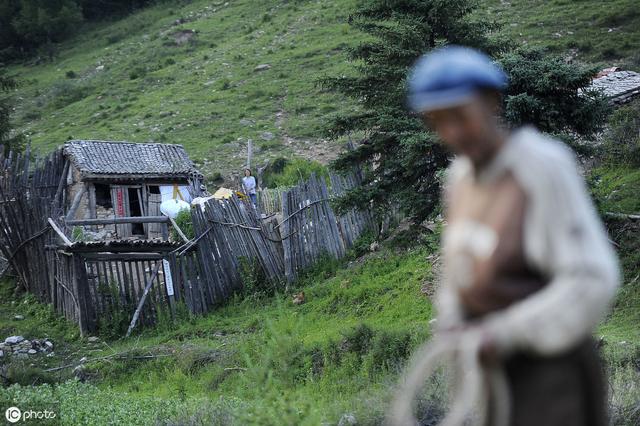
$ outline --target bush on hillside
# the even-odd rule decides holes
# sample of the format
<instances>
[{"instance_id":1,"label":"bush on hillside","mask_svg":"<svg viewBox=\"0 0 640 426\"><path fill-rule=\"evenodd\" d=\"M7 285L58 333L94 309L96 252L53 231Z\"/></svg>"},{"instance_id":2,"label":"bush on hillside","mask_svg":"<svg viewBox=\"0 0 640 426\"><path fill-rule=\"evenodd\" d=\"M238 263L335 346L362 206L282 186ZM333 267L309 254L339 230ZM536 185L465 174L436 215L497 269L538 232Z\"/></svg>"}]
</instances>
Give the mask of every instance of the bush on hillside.
<instances>
[{"instance_id":1,"label":"bush on hillside","mask_svg":"<svg viewBox=\"0 0 640 426\"><path fill-rule=\"evenodd\" d=\"M188 239L193 239L195 236L195 232L193 228L192 216L190 210L184 209L179 212L175 219L175 221L178 226ZM176 230L172 226L171 231L171 239L174 241L182 241L182 239Z\"/></svg>"},{"instance_id":2,"label":"bush on hillside","mask_svg":"<svg viewBox=\"0 0 640 426\"><path fill-rule=\"evenodd\" d=\"M261 186L270 188L295 186L301 182L307 180L313 173L318 177L328 177L328 171L326 167L315 161L298 158L290 159L278 158L263 172Z\"/></svg>"},{"instance_id":3,"label":"bush on hillside","mask_svg":"<svg viewBox=\"0 0 640 426\"><path fill-rule=\"evenodd\" d=\"M584 90L590 83L597 68L566 63L561 56L550 54L541 48L521 48L500 57L499 61L509 77L509 86L505 95L505 117L511 126L518 126L532 124L544 132L555 133L571 132L589 137L602 128L609 111L607 99L598 92Z\"/></svg>"},{"instance_id":4,"label":"bush on hillside","mask_svg":"<svg viewBox=\"0 0 640 426\"><path fill-rule=\"evenodd\" d=\"M631 104L620 108L613 113L609 121L609 128L605 135L604 144L605 156L607 160L613 163L632 166L640 166L640 101L636 101Z\"/></svg>"}]
</instances>

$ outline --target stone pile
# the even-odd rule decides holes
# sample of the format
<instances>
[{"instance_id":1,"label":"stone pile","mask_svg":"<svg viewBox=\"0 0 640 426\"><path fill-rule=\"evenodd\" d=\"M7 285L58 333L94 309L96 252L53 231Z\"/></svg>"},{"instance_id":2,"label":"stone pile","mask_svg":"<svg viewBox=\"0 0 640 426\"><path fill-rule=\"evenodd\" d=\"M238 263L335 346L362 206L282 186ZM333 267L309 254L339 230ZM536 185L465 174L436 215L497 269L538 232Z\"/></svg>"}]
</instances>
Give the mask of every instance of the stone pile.
<instances>
[{"instance_id":1,"label":"stone pile","mask_svg":"<svg viewBox=\"0 0 640 426\"><path fill-rule=\"evenodd\" d=\"M54 345L52 341L46 338L44 339L36 339L28 340L21 336L10 336L5 339L4 342L0 342L0 359L9 356L14 356L17 358L26 358L41 353L45 353L49 354L52 353Z\"/></svg>"}]
</instances>

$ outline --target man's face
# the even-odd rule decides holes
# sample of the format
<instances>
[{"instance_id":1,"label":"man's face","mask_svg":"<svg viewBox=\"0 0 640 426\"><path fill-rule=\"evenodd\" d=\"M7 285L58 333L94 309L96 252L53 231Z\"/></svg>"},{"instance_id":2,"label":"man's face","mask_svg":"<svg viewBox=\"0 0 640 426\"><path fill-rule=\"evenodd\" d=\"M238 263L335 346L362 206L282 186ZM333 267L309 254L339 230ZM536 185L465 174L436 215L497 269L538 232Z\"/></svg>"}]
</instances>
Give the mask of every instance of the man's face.
<instances>
[{"instance_id":1,"label":"man's face","mask_svg":"<svg viewBox=\"0 0 640 426\"><path fill-rule=\"evenodd\" d=\"M494 113L496 108L486 99L478 95L463 105L426 112L422 115L426 125L437 133L445 145L457 154L467 156L474 164L481 165L487 162L495 152L497 124L497 120Z\"/></svg>"}]
</instances>

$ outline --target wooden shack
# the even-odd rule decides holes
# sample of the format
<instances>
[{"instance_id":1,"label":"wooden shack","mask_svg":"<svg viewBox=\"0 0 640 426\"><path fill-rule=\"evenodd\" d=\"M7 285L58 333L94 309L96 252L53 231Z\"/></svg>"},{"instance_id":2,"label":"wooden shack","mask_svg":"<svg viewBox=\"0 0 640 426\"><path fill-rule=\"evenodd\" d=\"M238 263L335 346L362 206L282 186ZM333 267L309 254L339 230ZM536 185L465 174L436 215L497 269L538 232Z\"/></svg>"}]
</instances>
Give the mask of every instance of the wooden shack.
<instances>
[{"instance_id":1,"label":"wooden shack","mask_svg":"<svg viewBox=\"0 0 640 426\"><path fill-rule=\"evenodd\" d=\"M65 169L66 183L63 195L64 216L67 224L73 225L74 221L82 221L83 226L92 223L79 231L85 240L140 239L166 238L166 224L145 221L144 217L161 217L160 204L167 199L181 199L187 202L203 193L203 178L181 145L153 143L135 143L116 141L84 140L71 140L64 145L63 151L66 162ZM126 223L117 222L116 218L127 218Z\"/></svg>"}]
</instances>

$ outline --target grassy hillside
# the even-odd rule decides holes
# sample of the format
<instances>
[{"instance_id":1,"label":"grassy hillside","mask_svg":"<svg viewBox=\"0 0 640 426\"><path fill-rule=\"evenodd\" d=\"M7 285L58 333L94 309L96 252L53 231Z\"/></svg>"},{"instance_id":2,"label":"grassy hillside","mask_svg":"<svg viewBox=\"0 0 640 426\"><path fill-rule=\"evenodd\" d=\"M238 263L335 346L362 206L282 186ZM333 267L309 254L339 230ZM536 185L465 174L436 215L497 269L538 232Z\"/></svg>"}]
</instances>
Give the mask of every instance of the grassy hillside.
<instances>
[{"instance_id":1,"label":"grassy hillside","mask_svg":"<svg viewBox=\"0 0 640 426\"><path fill-rule=\"evenodd\" d=\"M270 297L253 296L238 300L204 318L183 319L176 324L163 324L132 339L90 344L77 338L74 326L53 321L49 311L28 297L15 304L0 301L0 335L23 333L27 338L48 335L56 342L56 356L48 359L42 356L34 368L13 364L9 374L12 381L24 384L65 381L72 375L71 368L45 374L40 370L53 365L76 364L80 357L97 358L127 351L126 357L155 355L154 359L124 359L114 358L86 363L84 374L89 383L68 382L54 387L44 384L36 388L13 387L0 390L0 404L5 398L27 405L47 396L58 404L64 424L76 424L91 419L101 425L107 420L134 419L132 424L150 424L158 417L166 423L168 418L188 424L207 424L214 419L234 419L240 424L336 424L344 413L354 413L362 424L381 422L391 386L395 381L397 369L413 347L428 337L432 305L420 288L432 279L425 248L396 254L388 249L344 264L326 260L298 284L305 291L306 303L296 307L287 294ZM8 319L19 313L26 317L21 322ZM1 289L6 296L11 286L5 283Z\"/></svg>"},{"instance_id":2,"label":"grassy hillside","mask_svg":"<svg viewBox=\"0 0 640 426\"><path fill-rule=\"evenodd\" d=\"M104 335L98 344L79 338L77 329L29 296L14 295L11 281L0 282L0 338L19 333L28 338L50 337L55 343L54 356L37 355L34 362L13 361L0 368L10 387L0 386L0 407L52 404L64 424L155 424L177 425L218 424L335 424L353 414L359 424L380 424L399 368L413 347L428 338L432 307L427 295L434 281L432 266L438 236L431 235L407 251L383 244L382 250L359 258L354 252L342 262L327 260L311 271L292 291L305 291L306 304L294 306L290 294L240 296L227 306L201 318L182 317L174 323L162 322L156 329L139 331L131 340ZM333 94L324 93L314 84L318 77L352 71L340 49L357 43L361 37L346 24L346 17L356 0L192 2L152 6L118 22L86 25L80 35L60 46L55 63L11 64L9 72L20 77L24 83L16 93L16 120L38 148L49 150L70 138L150 140L184 144L209 177L241 168L248 138L256 142L258 159L297 155L323 161L336 154L337 141L323 141L318 137L325 117L356 105ZM542 44L583 61L640 68L636 47L640 44L640 15L633 0L594 1L513 1L484 0L476 19L496 19L504 23L501 33L518 43ZM612 407L618 425L633 422L640 390L637 359L640 352L640 264L637 225L611 223L612 238L619 246L625 280L611 315L598 327L611 375ZM640 174L634 167L606 164L593 171L593 190L603 212L639 213ZM176 31L194 29L197 35L183 44L176 44ZM74 375L73 370L83 357L89 358ZM265 71L254 71L259 64L270 64Z\"/></svg>"},{"instance_id":3,"label":"grassy hillside","mask_svg":"<svg viewBox=\"0 0 640 426\"><path fill-rule=\"evenodd\" d=\"M289 156L293 153L305 154L321 161L335 150L319 137L323 117L349 105L342 99L322 93L315 85L318 77L348 72L348 67L339 49L358 40L345 23L352 2L319 1L315 2L234 1L218 5L202 1L173 4L166 3L146 9L113 24L88 25L81 35L59 46L59 55L53 63L10 66L9 73L18 75L24 83L18 93L17 122L39 148L51 149L69 138L148 140L183 144L208 174L242 168L247 139L252 139L259 157ZM181 44L176 39L178 31L195 30L193 37ZM261 64L271 65L269 70L254 71Z\"/></svg>"},{"instance_id":4,"label":"grassy hillside","mask_svg":"<svg viewBox=\"0 0 640 426\"><path fill-rule=\"evenodd\" d=\"M515 43L541 46L579 61L595 63L603 67L620 66L636 70L640 68L640 54L637 49L640 44L640 10L636 2L624 0L599 1L595 0L485 0L481 2L484 6L479 14L490 19L495 19L503 24L502 33Z\"/></svg>"},{"instance_id":5,"label":"grassy hillside","mask_svg":"<svg viewBox=\"0 0 640 426\"><path fill-rule=\"evenodd\" d=\"M52 63L15 64L8 67L9 73L19 77L24 84L15 94L17 102L16 122L38 148L49 150L70 138L123 139L134 141L157 141L183 144L209 177L220 171L225 175L243 166L248 138L254 140L258 160L283 156L298 155L324 162L336 155L338 142L321 140L321 129L326 118L339 111L357 107L351 101L321 90L316 83L318 77L353 72L341 49L363 39L345 21L357 0L282 1L268 0L258 2L246 0L213 3L197 0L189 2L164 2L112 23L86 24L78 36L57 47L59 55ZM503 24L501 33L517 44L526 43L546 45L559 52L568 52L579 60L595 62L602 65L621 64L638 67L640 63L636 48L640 43L640 13L634 0L597 1L593 0L511 1L483 0L475 19L493 19ZM178 31L195 30L195 36L180 45L177 41ZM261 64L271 65L266 71L254 71Z\"/></svg>"}]
</instances>

